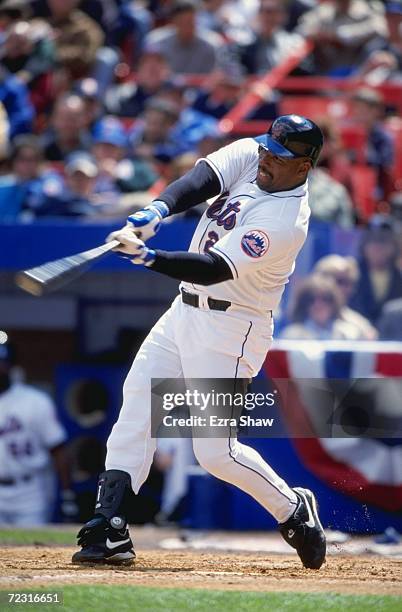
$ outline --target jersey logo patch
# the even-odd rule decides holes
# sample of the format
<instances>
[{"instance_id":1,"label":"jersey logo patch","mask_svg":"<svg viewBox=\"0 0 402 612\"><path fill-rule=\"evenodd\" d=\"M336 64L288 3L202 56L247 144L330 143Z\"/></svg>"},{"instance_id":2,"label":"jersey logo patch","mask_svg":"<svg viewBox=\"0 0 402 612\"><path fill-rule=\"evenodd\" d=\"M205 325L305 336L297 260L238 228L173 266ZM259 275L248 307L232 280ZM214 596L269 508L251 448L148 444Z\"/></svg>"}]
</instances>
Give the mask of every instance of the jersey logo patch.
<instances>
[{"instance_id":1,"label":"jersey logo patch","mask_svg":"<svg viewBox=\"0 0 402 612\"><path fill-rule=\"evenodd\" d=\"M253 230L244 235L241 240L241 246L243 251L249 256L253 258L258 258L263 256L268 250L270 242L268 237L263 231L257 230Z\"/></svg>"}]
</instances>

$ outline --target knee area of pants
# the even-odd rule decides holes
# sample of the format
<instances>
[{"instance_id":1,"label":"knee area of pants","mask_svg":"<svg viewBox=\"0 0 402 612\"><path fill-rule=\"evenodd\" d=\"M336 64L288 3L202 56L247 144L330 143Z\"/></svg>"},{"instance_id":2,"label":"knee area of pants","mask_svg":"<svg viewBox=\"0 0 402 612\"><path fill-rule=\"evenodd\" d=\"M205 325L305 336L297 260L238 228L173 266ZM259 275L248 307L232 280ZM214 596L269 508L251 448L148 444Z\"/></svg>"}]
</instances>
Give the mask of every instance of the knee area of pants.
<instances>
[{"instance_id":1,"label":"knee area of pants","mask_svg":"<svg viewBox=\"0 0 402 612\"><path fill-rule=\"evenodd\" d=\"M211 440L206 439L201 442L193 442L193 448L195 456L200 466L209 472L215 474L219 473L228 457L228 447L210 445Z\"/></svg>"}]
</instances>

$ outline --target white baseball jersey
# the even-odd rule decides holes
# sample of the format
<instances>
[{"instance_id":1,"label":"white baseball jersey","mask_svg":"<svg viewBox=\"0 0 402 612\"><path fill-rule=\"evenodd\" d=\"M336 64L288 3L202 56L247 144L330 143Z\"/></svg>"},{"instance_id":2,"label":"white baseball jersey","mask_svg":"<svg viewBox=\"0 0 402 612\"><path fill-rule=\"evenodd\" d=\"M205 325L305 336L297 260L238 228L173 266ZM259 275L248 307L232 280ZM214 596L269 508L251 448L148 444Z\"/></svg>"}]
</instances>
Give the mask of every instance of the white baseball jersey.
<instances>
[{"instance_id":1,"label":"white baseball jersey","mask_svg":"<svg viewBox=\"0 0 402 612\"><path fill-rule=\"evenodd\" d=\"M14 384L6 391L0 394L0 479L20 479L24 476L34 475L46 467L49 461L49 450L64 441L66 437L65 431L57 419L53 403L46 394L30 386L22 384Z\"/></svg>"},{"instance_id":2,"label":"white baseball jersey","mask_svg":"<svg viewBox=\"0 0 402 612\"><path fill-rule=\"evenodd\" d=\"M269 193L260 189L255 182L258 164L258 142L251 138L245 138L226 146L211 154L204 160L214 169L221 183L221 194L212 202L204 213L196 229L189 248L190 252L202 253L215 252L227 262L233 274L233 279L213 285L205 286L184 282L180 286L190 292L207 295L262 314L277 307L286 284L295 267L295 260L306 238L310 213L308 202L308 182L291 190Z\"/></svg>"}]
</instances>

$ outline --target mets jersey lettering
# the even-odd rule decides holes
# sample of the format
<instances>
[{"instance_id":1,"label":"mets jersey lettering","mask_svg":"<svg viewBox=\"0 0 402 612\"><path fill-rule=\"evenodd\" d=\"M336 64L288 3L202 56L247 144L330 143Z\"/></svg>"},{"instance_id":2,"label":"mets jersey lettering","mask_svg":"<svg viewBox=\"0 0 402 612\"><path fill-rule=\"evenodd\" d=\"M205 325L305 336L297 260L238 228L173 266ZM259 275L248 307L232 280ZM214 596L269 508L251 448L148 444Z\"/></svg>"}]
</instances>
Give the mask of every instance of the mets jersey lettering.
<instances>
[{"instance_id":1,"label":"mets jersey lettering","mask_svg":"<svg viewBox=\"0 0 402 612\"><path fill-rule=\"evenodd\" d=\"M240 202L233 202L226 204L226 199L218 198L220 199L213 204L211 204L206 213L207 217L215 220L218 226L223 226L225 230L229 231L229 230L233 229L236 224L236 215L240 210Z\"/></svg>"}]
</instances>

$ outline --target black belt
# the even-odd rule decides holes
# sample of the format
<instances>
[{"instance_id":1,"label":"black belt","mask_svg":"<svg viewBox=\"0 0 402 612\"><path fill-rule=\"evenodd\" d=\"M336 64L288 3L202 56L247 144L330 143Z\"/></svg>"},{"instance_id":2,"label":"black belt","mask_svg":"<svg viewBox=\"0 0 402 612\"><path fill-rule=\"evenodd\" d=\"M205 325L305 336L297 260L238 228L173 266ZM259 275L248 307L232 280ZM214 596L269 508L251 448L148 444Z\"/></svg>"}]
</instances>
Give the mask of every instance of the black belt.
<instances>
[{"instance_id":1,"label":"black belt","mask_svg":"<svg viewBox=\"0 0 402 612\"><path fill-rule=\"evenodd\" d=\"M225 311L233 304L230 301L218 300L208 297L207 302L210 310ZM181 288L182 302L189 305L199 309L199 295L190 293ZM273 314L272 310L268 310L268 313L272 319Z\"/></svg>"},{"instance_id":2,"label":"black belt","mask_svg":"<svg viewBox=\"0 0 402 612\"><path fill-rule=\"evenodd\" d=\"M32 479L32 475L25 475L17 479L11 478L0 478L0 486L12 486L17 484L21 482L27 482L31 480Z\"/></svg>"},{"instance_id":3,"label":"black belt","mask_svg":"<svg viewBox=\"0 0 402 612\"><path fill-rule=\"evenodd\" d=\"M230 301L219 300L208 297L207 299L207 303L210 310L225 311L232 305ZM199 295L193 294L181 289L182 301L186 304L198 308L200 307L199 302Z\"/></svg>"}]
</instances>

